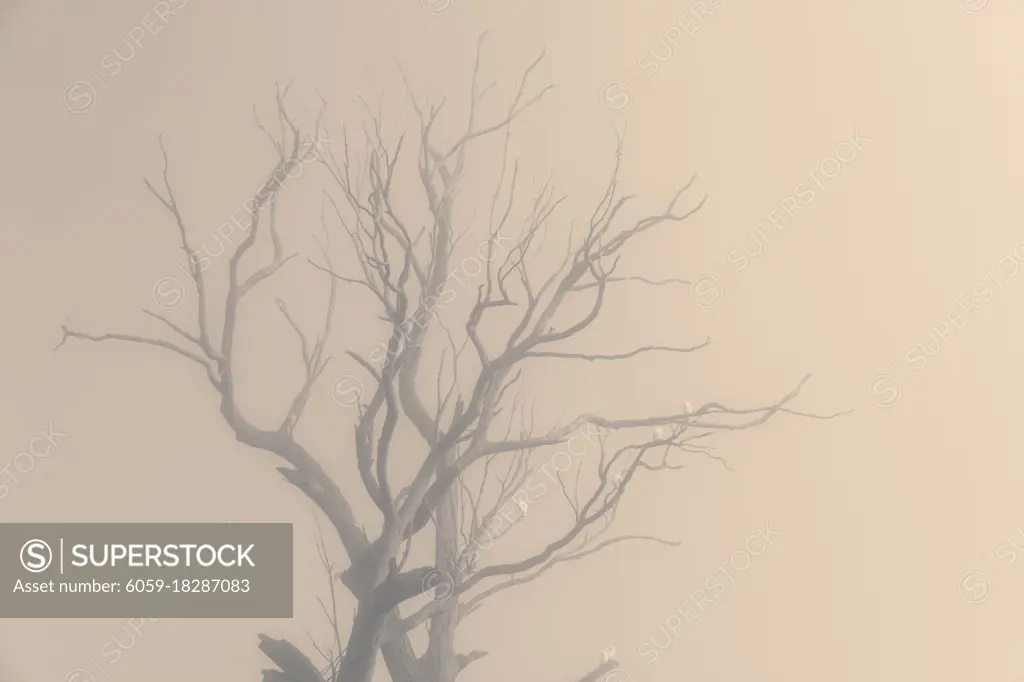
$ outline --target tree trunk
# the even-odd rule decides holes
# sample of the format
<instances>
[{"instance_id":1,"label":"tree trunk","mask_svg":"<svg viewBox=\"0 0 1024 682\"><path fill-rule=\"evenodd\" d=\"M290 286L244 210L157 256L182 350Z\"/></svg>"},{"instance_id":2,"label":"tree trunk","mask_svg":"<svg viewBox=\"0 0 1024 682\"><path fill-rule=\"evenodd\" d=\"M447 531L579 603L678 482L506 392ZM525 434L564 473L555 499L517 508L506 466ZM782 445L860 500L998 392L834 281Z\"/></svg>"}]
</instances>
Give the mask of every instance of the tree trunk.
<instances>
[{"instance_id":1,"label":"tree trunk","mask_svg":"<svg viewBox=\"0 0 1024 682\"><path fill-rule=\"evenodd\" d=\"M460 668L455 647L455 633L458 622L458 596L454 593L449 599L449 608L431 619L430 637L425 661L430 682L455 682ZM461 581L460 568L457 564L459 511L457 505L457 486L452 486L443 494L436 511L435 566L449 574L456 584ZM440 468L444 469L455 461L457 454L453 448L445 457Z\"/></svg>"},{"instance_id":2,"label":"tree trunk","mask_svg":"<svg viewBox=\"0 0 1024 682\"><path fill-rule=\"evenodd\" d=\"M382 647L383 658L388 669L392 682L421 682L422 678L419 668L420 668L409 638L406 633L390 638ZM387 616L386 625L399 619L399 609L395 609Z\"/></svg>"},{"instance_id":3,"label":"tree trunk","mask_svg":"<svg viewBox=\"0 0 1024 682\"><path fill-rule=\"evenodd\" d=\"M278 469L283 478L301 491L318 506L331 523L348 556L352 558L362 556L370 544L356 522L350 506L333 480L320 465L318 461L296 442L277 433L259 429L249 423L235 408L233 402L225 398L221 406L222 412L240 442L280 456L294 468L282 467ZM422 682L419 666L408 635L403 634L392 638L382 646L383 656L393 682ZM395 619L401 617L397 608L388 617Z\"/></svg>"},{"instance_id":4,"label":"tree trunk","mask_svg":"<svg viewBox=\"0 0 1024 682\"><path fill-rule=\"evenodd\" d=\"M339 678L333 682L372 682L377 656L380 649L380 637L388 617L388 612L382 612L371 599L360 602L354 619L344 658L341 664Z\"/></svg>"}]
</instances>

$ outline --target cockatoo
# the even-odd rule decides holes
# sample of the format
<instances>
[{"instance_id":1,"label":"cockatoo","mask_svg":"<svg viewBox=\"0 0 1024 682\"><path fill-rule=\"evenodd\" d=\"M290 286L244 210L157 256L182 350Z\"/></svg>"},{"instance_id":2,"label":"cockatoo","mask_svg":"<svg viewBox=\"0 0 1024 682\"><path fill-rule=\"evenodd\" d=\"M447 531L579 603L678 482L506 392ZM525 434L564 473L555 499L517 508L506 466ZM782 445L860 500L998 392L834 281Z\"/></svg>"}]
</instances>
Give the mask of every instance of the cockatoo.
<instances>
[{"instance_id":1,"label":"cockatoo","mask_svg":"<svg viewBox=\"0 0 1024 682\"><path fill-rule=\"evenodd\" d=\"M616 652L616 648L613 646L610 650L602 651L602 664L607 663L615 659Z\"/></svg>"},{"instance_id":2,"label":"cockatoo","mask_svg":"<svg viewBox=\"0 0 1024 682\"><path fill-rule=\"evenodd\" d=\"M687 400L684 404L685 408L685 410L688 415L693 413L694 409L691 402Z\"/></svg>"},{"instance_id":3,"label":"cockatoo","mask_svg":"<svg viewBox=\"0 0 1024 682\"><path fill-rule=\"evenodd\" d=\"M657 427L654 431L654 438L657 440L662 440L667 437L668 434L666 429L663 427Z\"/></svg>"}]
</instances>

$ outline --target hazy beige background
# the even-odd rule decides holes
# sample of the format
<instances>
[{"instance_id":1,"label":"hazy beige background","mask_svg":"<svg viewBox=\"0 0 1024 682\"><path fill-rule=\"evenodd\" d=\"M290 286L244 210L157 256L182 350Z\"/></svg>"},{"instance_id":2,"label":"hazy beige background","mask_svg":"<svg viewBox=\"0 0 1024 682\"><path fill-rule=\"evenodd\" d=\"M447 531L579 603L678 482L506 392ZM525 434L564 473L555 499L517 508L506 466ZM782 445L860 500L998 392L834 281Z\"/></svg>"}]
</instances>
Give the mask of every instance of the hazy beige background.
<instances>
[{"instance_id":1,"label":"hazy beige background","mask_svg":"<svg viewBox=\"0 0 1024 682\"><path fill-rule=\"evenodd\" d=\"M60 101L66 84L88 75L154 5L148 0L114 2L7 2L0 14L0 79L4 92L0 293L7 332L3 345L0 465L50 422L68 438L0 501L2 521L296 521L298 569L295 621L164 621L154 624L107 674L115 681L185 679L256 680L265 660L255 649L257 630L298 639L323 630L314 597L324 586L312 552L310 506L277 479L272 457L240 447L223 424L200 372L156 349L74 343L53 355L64 322L95 332L155 330L139 310L179 256L172 227L140 182L161 170L155 135L165 133L178 194L203 240L246 198L272 164L267 143L252 125L251 107L271 113L274 80L296 78L296 96L314 106L316 90L331 102L330 126L359 124L358 95L389 99L395 126L406 120L395 63L403 63L419 93L463 103L476 36L491 29L483 76L510 86L542 47L549 54L538 76L558 88L515 132L530 178L554 177L579 209L591 207L612 160L613 122L627 131L624 187L654 211L695 171L709 204L683 228L644 243L631 265L653 277L710 274L770 211L856 128L874 141L731 283L717 308L696 308L684 288L620 298L603 331L610 351L644 338L686 345L712 335L712 349L658 369L652 361L612 370L587 367L535 375L533 386L546 403L573 411L599 400L610 414L676 408L683 398L750 404L771 400L814 371L800 406L820 413L857 407L855 414L830 423L788 419L717 441L736 471L700 461L685 473L643 483L623 510L620 528L680 538L682 548L620 549L498 599L461 632L463 644L492 650L464 680L569 680L597 662L600 649L615 645L637 680L1013 680L1024 674L1019 635L1024 568L1001 565L994 552L1024 521L1018 441L1024 276L1013 277L904 387L900 402L884 411L868 401L869 384L928 335L929 330L1021 237L1022 7L1004 0L973 16L952 0L769 3L729 0L650 77L636 63L688 9L688 1L584 2L461 0L444 16L430 16L417 1L191 2L107 84L88 113L72 115ZM13 682L62 679L124 630L120 621L3 621L0 672ZM636 657L636 646L766 519L783 535L653 667ZM254 415L275 416L274 390L294 380L296 350L265 295L247 310L245 351L265 375L249 387ZM318 393L313 444L323 449L349 427L330 397L328 380ZM298 239L317 227L316 183L303 181L285 200ZM972 567L988 572L993 595L978 605L961 599L956 583ZM621 114L608 113L598 94L613 79L629 83L633 103ZM370 344L338 316L338 343ZM308 291L289 279L268 293Z\"/></svg>"}]
</instances>

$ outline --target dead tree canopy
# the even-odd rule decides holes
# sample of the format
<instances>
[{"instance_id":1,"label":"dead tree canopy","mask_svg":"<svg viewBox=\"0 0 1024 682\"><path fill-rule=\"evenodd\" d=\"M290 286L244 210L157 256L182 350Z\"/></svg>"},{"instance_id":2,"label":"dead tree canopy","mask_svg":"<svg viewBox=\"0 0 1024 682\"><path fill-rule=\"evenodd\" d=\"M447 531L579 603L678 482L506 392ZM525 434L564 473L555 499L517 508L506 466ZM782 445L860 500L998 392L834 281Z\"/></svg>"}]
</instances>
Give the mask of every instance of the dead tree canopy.
<instances>
[{"instance_id":1,"label":"dead tree canopy","mask_svg":"<svg viewBox=\"0 0 1024 682\"><path fill-rule=\"evenodd\" d=\"M750 429L781 413L818 417L788 408L808 377L766 407L736 408L713 402L654 415L579 414L541 428L522 377L523 368L539 363L615 363L650 354L692 354L708 345L707 338L682 347L656 343L598 353L575 351L572 342L607 312L607 295L613 288L685 286L687 281L619 273L620 259L638 242L677 228L704 206L705 199L688 200L696 175L654 212L633 211L634 199L618 190L623 141L619 136L609 179L589 216L568 220L558 212L565 198L548 182L522 204L519 161L511 157L509 137L514 121L541 101L551 86L531 90L530 80L542 58L528 66L506 108L486 117L480 107L492 87L479 83L480 40L473 74L465 131L444 145L433 130L444 106L425 106L408 91L419 125L412 135L417 149L406 152L408 133L387 143L382 116L369 113L360 162L345 130L340 145L318 146L312 140L325 138L322 108L309 138L286 106L287 88L277 94L278 136L256 123L272 142L274 162L258 192L248 202L246 236L227 260L227 292L215 302L206 281L208 261L196 252L187 210L172 187L168 155L161 140L164 163L161 184L145 183L174 226L196 291L197 310L189 325L155 311L143 311L166 327L170 340L125 333L94 334L64 327L62 340L119 341L158 347L199 366L216 395L223 420L240 442L279 457L281 477L317 505L350 561L337 576L355 604L351 623L334 615L328 679L370 682L379 652L394 682L450 682L486 651L458 652L453 639L457 627L496 593L535 580L551 570L625 542L674 542L646 536L606 536L634 477L680 468L686 456L715 456L707 439L716 432ZM325 285L327 301L318 331L303 330L284 300L277 300L278 321L295 332L303 375L300 387L283 406L277 423L257 424L240 407L235 370L242 303L257 286L266 286L284 266L305 268ZM569 511L569 522L528 555L506 562L487 562L469 541L492 528L496 517L535 472L537 459L581 433L597 433L594 455L581 463L574 482L557 477L557 488ZM371 387L351 412L352 438L317 452L296 437L296 429L329 363L335 372L361 370ZM279 228L277 199L296 165L307 161L311 143L327 187L318 257L298 258ZM502 141L498 179L486 214L460 232L456 224L472 147L488 138ZM358 299L376 304L384 338L375 355L349 348L339 355L333 341L339 302ZM315 682L325 673L289 641L260 635L259 647L277 668L263 672L265 682ZM474 286L453 294L446 280L469 229L482 238L476 251L484 267ZM355 460L358 480L335 481L321 463L341 453ZM356 518L351 496L366 496L376 508L376 518ZM418 187L395 182L398 167L414 163ZM427 651L416 654L409 635L421 626L429 631ZM250 263L257 240L269 241L272 256L261 263ZM340 230L349 267L340 267L330 234ZM539 254L557 249L562 262L545 270ZM580 681L594 681L617 665L609 660ZM415 541L427 542L426 559L413 560ZM444 596L413 606L425 593ZM345 319L346 328L376 321ZM511 218L521 206L525 219Z\"/></svg>"}]
</instances>

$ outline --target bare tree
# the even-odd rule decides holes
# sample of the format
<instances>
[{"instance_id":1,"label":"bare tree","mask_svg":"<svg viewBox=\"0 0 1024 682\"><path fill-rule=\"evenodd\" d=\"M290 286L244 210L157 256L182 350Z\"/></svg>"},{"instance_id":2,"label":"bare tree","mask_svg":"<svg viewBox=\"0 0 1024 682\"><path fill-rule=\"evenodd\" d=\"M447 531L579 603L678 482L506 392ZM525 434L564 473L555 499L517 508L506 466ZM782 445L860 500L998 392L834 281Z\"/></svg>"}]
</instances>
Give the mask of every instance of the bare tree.
<instances>
[{"instance_id":1,"label":"bare tree","mask_svg":"<svg viewBox=\"0 0 1024 682\"><path fill-rule=\"evenodd\" d=\"M394 181L406 138L386 144L380 115L366 129L366 160L355 162L346 133L342 151L318 149L315 156L334 190L327 198L334 219L343 229L360 272L354 277L334 266L326 239L318 259L306 259L312 273L325 278L329 296L320 333L312 340L279 299L278 309L297 337L306 374L279 424L266 427L251 422L239 408L233 361L242 299L289 262L278 230L275 201L287 176L304 159L309 143L285 105L287 90L277 93L280 136L269 134L278 158L266 181L250 202L248 234L229 259L219 334L212 333L214 306L164 159L162 190L146 180L146 186L174 220L198 295L196 330L188 331L150 310L179 340L173 341L116 333L97 335L63 327L64 339L115 340L161 347L201 366L220 401L220 413L239 441L282 458L281 477L318 505L347 554L350 566L338 575L322 551L321 560L353 596L356 612L343 635L332 577L330 610L325 606L337 639L323 655L331 661L326 674L292 643L260 634L260 648L278 668L264 671L263 682L369 682L380 653L394 682L450 682L486 652L459 653L455 641L456 627L496 593L537 579L551 569L628 541L672 542L644 536L604 537L635 475L680 468L680 458L693 452L714 458L707 438L718 431L749 429L781 413L823 418L787 408L807 379L767 407L737 409L714 403L654 416L617 418L584 413L542 430L523 395L522 367L544 361L623 362L645 353L694 353L708 341L688 347L648 345L621 352L591 354L564 349L601 316L611 286L659 287L688 282L615 274L620 258L637 239L681 224L703 206L704 198L687 210L676 208L695 180L680 188L661 211L630 221L623 217L633 198L618 191L622 144L620 136L609 182L581 233L570 233L562 263L539 276L536 265L553 217L563 200L548 182L528 203L527 216L511 236L520 165L510 158L509 135L514 121L544 97L550 86L530 92L530 79L543 55L527 68L506 111L483 123L477 107L489 90L478 81L482 36L477 51L465 132L447 146L435 141L434 127L443 106L424 107L409 93L419 124L415 161L428 219L422 225L407 217L410 198L397 199ZM373 379L374 389L357 405L352 443L341 448L356 460L362 490L343 490L293 433L330 358L327 353L340 286L370 293L391 332L375 357L348 350L345 355ZM598 434L591 472L580 466L574 484L556 479L573 521L530 555L507 563L483 563L473 544L534 473L534 456L566 443L579 433ZM446 322L451 291L446 285L463 233L457 235L453 217L467 173L467 150L482 139L504 135L500 176L490 203L486 237L477 252L485 266L470 308L457 329ZM240 267L248 251L266 234L273 246L273 258L244 277ZM365 493L377 508L378 519L356 519L349 495ZM429 561L409 567L416 538L430 541ZM409 636L420 627L428 631L426 652L416 655ZM617 664L608 660L582 679L594 681ZM414 432L416 441L397 445L402 426ZM440 341L439 357L429 354L427 339ZM404 486L398 482L399 469L414 467ZM375 524L381 528L372 539L363 528ZM429 379L433 397L422 392ZM501 334L499 345L486 341Z\"/></svg>"}]
</instances>

